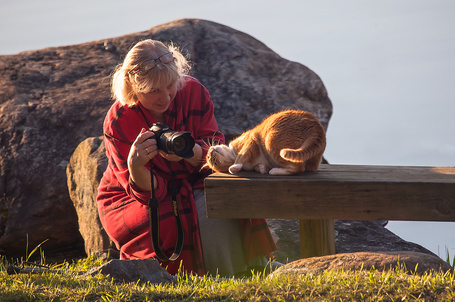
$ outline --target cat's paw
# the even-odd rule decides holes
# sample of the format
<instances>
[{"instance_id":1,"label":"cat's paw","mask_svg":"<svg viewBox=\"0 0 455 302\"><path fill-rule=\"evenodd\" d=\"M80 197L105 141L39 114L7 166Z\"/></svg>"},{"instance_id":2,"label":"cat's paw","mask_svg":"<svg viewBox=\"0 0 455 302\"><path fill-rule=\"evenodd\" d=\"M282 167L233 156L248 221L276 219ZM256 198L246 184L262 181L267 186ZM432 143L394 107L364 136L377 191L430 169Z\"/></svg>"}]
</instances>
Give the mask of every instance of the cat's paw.
<instances>
[{"instance_id":1,"label":"cat's paw","mask_svg":"<svg viewBox=\"0 0 455 302\"><path fill-rule=\"evenodd\" d=\"M264 164L257 164L259 165L255 166L255 170L260 173L262 174L266 174L270 172L269 171L268 167Z\"/></svg>"},{"instance_id":2,"label":"cat's paw","mask_svg":"<svg viewBox=\"0 0 455 302\"><path fill-rule=\"evenodd\" d=\"M293 174L292 172L287 169L283 168L272 168L269 172L270 175L288 175Z\"/></svg>"},{"instance_id":3,"label":"cat's paw","mask_svg":"<svg viewBox=\"0 0 455 302\"><path fill-rule=\"evenodd\" d=\"M234 164L229 167L229 171L231 174L235 174L242 170L243 164Z\"/></svg>"}]
</instances>

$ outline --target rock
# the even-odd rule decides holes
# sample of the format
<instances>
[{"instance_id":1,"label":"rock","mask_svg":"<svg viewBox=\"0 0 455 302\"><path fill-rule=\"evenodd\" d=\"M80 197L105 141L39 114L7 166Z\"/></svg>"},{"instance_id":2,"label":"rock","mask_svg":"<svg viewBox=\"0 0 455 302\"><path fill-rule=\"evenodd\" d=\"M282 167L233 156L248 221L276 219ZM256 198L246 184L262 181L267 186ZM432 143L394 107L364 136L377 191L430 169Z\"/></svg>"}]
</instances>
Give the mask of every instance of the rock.
<instances>
[{"instance_id":1,"label":"rock","mask_svg":"<svg viewBox=\"0 0 455 302\"><path fill-rule=\"evenodd\" d=\"M377 270L381 271L391 269L398 267L404 269L408 272L424 273L430 271L448 271L453 268L446 262L436 256L415 252L367 252L345 253L338 254L320 257L316 257L301 259L285 265L274 271L270 276L276 276L282 274L315 274L330 270L334 271L339 270L369 270L374 267Z\"/></svg>"},{"instance_id":2,"label":"rock","mask_svg":"<svg viewBox=\"0 0 455 302\"><path fill-rule=\"evenodd\" d=\"M388 252L392 251L401 252L417 252L426 254L437 257L436 255L427 249L417 244L406 241L399 237L383 226L382 222L368 221L351 221L335 220L335 248L337 254L345 253L366 252ZM274 254L276 260L282 263L288 263L300 259L300 246L299 225L298 220L276 219L268 219L268 224L279 249Z\"/></svg>"},{"instance_id":3,"label":"rock","mask_svg":"<svg viewBox=\"0 0 455 302\"><path fill-rule=\"evenodd\" d=\"M109 238L100 222L96 200L98 186L103 173L107 166L107 159L105 152L103 136L96 138L89 138L83 141L76 149L70 159L67 169L67 179L68 187L71 199L77 212L79 229L85 243L85 251L87 255L91 255L97 252L105 251L115 247L113 242Z\"/></svg>"},{"instance_id":4,"label":"rock","mask_svg":"<svg viewBox=\"0 0 455 302\"><path fill-rule=\"evenodd\" d=\"M404 251L424 253L429 255L436 256L435 254L418 244L406 241L401 238L386 228L384 228L381 224L374 221L353 221L337 220L335 224L336 235L335 239L336 251L338 253L361 252L369 251L373 252Z\"/></svg>"},{"instance_id":5,"label":"rock","mask_svg":"<svg viewBox=\"0 0 455 302\"><path fill-rule=\"evenodd\" d=\"M268 219L267 223L278 248L273 254L277 262L288 263L300 259L300 245L299 222L297 219Z\"/></svg>"},{"instance_id":6,"label":"rock","mask_svg":"<svg viewBox=\"0 0 455 302\"><path fill-rule=\"evenodd\" d=\"M2 199L0 203L0 251L8 257L25 257L26 246L33 247L48 239L42 247L48 259L54 254L69 258L85 255L83 239L79 231L77 214L68 192L65 170L76 147L87 138L101 136L103 119L112 102L110 98L110 76L115 66L119 64L131 46L142 39L151 38L167 42L171 41L182 48L194 64L193 73L210 91L215 107L215 113L221 130L226 133L228 139L259 123L264 117L287 107L314 112L326 129L332 113L332 106L321 79L305 66L282 58L263 44L249 35L216 23L194 19L183 19L158 26L149 30L124 36L76 45L23 52L15 55L0 56L0 195ZM75 201L75 204L82 205L86 201Z\"/></svg>"},{"instance_id":7,"label":"rock","mask_svg":"<svg viewBox=\"0 0 455 302\"><path fill-rule=\"evenodd\" d=\"M175 278L166 271L159 263L157 259L131 260L116 260L114 259L98 267L91 269L90 271L83 275L84 278L88 276L93 276L99 273L111 277L114 281L121 282L149 282L153 284L171 283L175 282Z\"/></svg>"},{"instance_id":8,"label":"rock","mask_svg":"<svg viewBox=\"0 0 455 302\"><path fill-rule=\"evenodd\" d=\"M80 257L84 255L84 243L78 229L76 212L69 196L66 180L66 169L71 155L80 142L88 137L102 135L100 127L107 108L111 102L109 98L109 73L119 58L115 55L105 56L103 50L97 50L99 42L71 47L52 48L36 51L32 51L9 56L0 56L0 130L0 191L3 200L0 204L2 215L0 239L0 248L7 257L25 257L27 243L31 249L48 239L42 246L47 259Z\"/></svg>"}]
</instances>

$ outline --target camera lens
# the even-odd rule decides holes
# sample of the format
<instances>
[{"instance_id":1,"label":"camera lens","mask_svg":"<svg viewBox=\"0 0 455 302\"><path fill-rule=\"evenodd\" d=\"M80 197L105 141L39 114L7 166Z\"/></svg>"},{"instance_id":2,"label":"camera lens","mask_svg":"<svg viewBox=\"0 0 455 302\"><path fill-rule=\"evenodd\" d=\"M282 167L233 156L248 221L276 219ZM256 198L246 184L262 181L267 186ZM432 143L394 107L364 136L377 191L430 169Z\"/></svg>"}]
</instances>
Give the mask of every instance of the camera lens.
<instances>
[{"instance_id":1,"label":"camera lens","mask_svg":"<svg viewBox=\"0 0 455 302\"><path fill-rule=\"evenodd\" d=\"M194 156L193 148L195 144L195 139L191 136L191 132L187 131L177 132L172 130L167 126L160 123L154 123L150 129L154 134L157 141L157 146L159 150L162 150L169 154L175 154L181 157L186 158L190 158Z\"/></svg>"},{"instance_id":2,"label":"camera lens","mask_svg":"<svg viewBox=\"0 0 455 302\"><path fill-rule=\"evenodd\" d=\"M194 156L193 149L195 142L193 138L189 132L170 132L162 134L166 137L166 141L165 145L166 147L167 153L173 153L181 157L186 158L190 158Z\"/></svg>"},{"instance_id":3,"label":"camera lens","mask_svg":"<svg viewBox=\"0 0 455 302\"><path fill-rule=\"evenodd\" d=\"M187 141L184 136L179 136L181 137L177 137L173 140L173 144L174 150L177 154L178 153L184 150L188 144L187 145Z\"/></svg>"}]
</instances>

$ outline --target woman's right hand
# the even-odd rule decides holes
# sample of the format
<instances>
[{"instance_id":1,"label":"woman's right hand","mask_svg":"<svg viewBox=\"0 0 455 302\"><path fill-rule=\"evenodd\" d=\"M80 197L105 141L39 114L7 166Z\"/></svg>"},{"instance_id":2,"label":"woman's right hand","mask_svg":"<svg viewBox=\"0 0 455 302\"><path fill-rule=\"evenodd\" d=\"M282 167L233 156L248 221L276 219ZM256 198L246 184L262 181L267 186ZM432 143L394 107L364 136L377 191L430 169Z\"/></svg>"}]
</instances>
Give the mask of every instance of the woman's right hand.
<instances>
[{"instance_id":1,"label":"woman's right hand","mask_svg":"<svg viewBox=\"0 0 455 302\"><path fill-rule=\"evenodd\" d=\"M141 167L145 165L151 159L158 154L157 143L155 139L153 138L154 134L150 132L143 128L132 145L128 157L128 166L131 168Z\"/></svg>"},{"instance_id":2,"label":"woman's right hand","mask_svg":"<svg viewBox=\"0 0 455 302\"><path fill-rule=\"evenodd\" d=\"M155 134L143 128L132 145L128 157L128 167L130 174L130 176L135 183L144 189L150 190L150 174L149 170L145 166L148 161L158 154L157 143L153 136Z\"/></svg>"}]
</instances>

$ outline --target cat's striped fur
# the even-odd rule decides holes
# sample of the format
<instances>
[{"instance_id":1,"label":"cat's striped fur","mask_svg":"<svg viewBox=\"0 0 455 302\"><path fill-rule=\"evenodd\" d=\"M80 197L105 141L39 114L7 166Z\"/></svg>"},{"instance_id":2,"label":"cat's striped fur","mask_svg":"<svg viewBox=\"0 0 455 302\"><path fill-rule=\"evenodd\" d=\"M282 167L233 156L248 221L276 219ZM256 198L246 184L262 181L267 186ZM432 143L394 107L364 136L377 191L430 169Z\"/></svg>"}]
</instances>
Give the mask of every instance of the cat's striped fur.
<instances>
[{"instance_id":1,"label":"cat's striped fur","mask_svg":"<svg viewBox=\"0 0 455 302\"><path fill-rule=\"evenodd\" d=\"M270 115L254 128L247 131L231 142L229 146L223 145L211 146L207 154L207 166L218 172L229 172L234 174L242 170L255 170L263 174L282 175L294 174L305 171L316 171L320 165L326 145L326 138L324 129L316 117L309 112L297 110L286 110Z\"/></svg>"}]
</instances>

